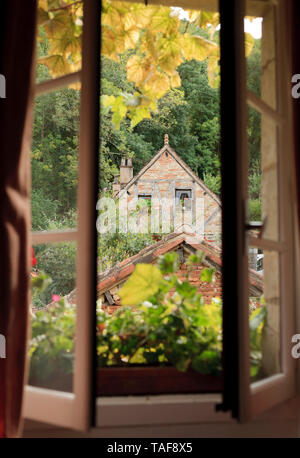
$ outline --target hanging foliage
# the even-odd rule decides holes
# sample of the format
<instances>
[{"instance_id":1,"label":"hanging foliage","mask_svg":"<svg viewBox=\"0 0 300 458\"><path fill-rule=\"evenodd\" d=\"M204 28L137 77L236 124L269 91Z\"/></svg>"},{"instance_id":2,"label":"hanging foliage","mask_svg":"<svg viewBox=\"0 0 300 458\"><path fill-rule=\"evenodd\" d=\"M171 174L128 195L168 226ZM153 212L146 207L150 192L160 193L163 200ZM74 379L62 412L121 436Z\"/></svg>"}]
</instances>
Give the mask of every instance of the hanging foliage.
<instances>
[{"instance_id":1,"label":"hanging foliage","mask_svg":"<svg viewBox=\"0 0 300 458\"><path fill-rule=\"evenodd\" d=\"M121 54L130 50L132 54L127 63L127 79L135 84L136 90L135 95L122 93L117 97L111 96L102 103L111 109L115 126L119 129L121 120L128 116L131 120L131 127L133 127L157 109L157 102L169 89L181 86L181 80L176 68L185 60L208 60L208 74L211 87L217 87L219 83L219 45L212 39L219 23L219 13L188 11L188 19L180 20L180 9L170 7L104 0L102 4L102 42L101 54L118 62ZM42 25L49 43L49 54L40 58L38 62L47 66L52 77L56 77L79 70L81 66L81 41L83 17L83 2L68 0L40 0L38 12L39 24ZM246 33L246 53L250 53L255 39ZM207 31L209 39L203 37L200 33L200 28Z\"/></svg>"}]
</instances>

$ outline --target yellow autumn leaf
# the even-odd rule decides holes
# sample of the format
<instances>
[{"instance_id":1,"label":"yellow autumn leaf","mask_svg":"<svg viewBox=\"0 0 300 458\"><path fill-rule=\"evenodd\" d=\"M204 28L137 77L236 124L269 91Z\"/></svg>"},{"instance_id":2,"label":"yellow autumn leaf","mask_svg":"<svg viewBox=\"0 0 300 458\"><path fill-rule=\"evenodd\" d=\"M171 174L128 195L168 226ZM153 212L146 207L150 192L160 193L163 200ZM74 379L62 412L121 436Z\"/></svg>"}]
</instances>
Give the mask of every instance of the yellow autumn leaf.
<instances>
[{"instance_id":1,"label":"yellow autumn leaf","mask_svg":"<svg viewBox=\"0 0 300 458\"><path fill-rule=\"evenodd\" d=\"M151 68L151 64L150 60L146 59L141 59L139 56L135 55L128 60L127 65L127 77L129 81L133 81L134 82L138 85L144 82L149 74L149 72Z\"/></svg>"},{"instance_id":2,"label":"yellow autumn leaf","mask_svg":"<svg viewBox=\"0 0 300 458\"><path fill-rule=\"evenodd\" d=\"M219 17L219 13L210 12L206 11L197 11L199 12L189 10L189 15L190 21L194 23L196 25L202 28L206 28L209 25L216 27L219 23L220 21Z\"/></svg>"},{"instance_id":3,"label":"yellow autumn leaf","mask_svg":"<svg viewBox=\"0 0 300 458\"><path fill-rule=\"evenodd\" d=\"M119 129L121 121L125 118L128 109L125 103L125 99L121 96L116 97L110 96L111 97L115 100L110 99L111 101L112 100L111 107L112 113L113 111L112 121L115 125L116 129ZM106 100L107 103L109 99L109 97Z\"/></svg>"},{"instance_id":4,"label":"yellow autumn leaf","mask_svg":"<svg viewBox=\"0 0 300 458\"><path fill-rule=\"evenodd\" d=\"M140 29L145 29L151 26L151 22L153 17L158 11L160 7L152 5L145 6L137 3L132 4L128 4L131 5L130 15L127 20L127 25L126 22L126 18L125 21L127 28L130 22L128 21L134 21L135 26Z\"/></svg>"},{"instance_id":5,"label":"yellow autumn leaf","mask_svg":"<svg viewBox=\"0 0 300 458\"><path fill-rule=\"evenodd\" d=\"M245 33L245 56L248 57L251 53L254 45L254 41L255 41L253 36L249 33Z\"/></svg>"},{"instance_id":6,"label":"yellow autumn leaf","mask_svg":"<svg viewBox=\"0 0 300 458\"><path fill-rule=\"evenodd\" d=\"M158 99L162 97L170 88L170 83L169 79L167 75L161 72L153 71L151 77L149 74L148 77L145 81L144 87L147 89L151 89Z\"/></svg>"},{"instance_id":7,"label":"yellow autumn leaf","mask_svg":"<svg viewBox=\"0 0 300 458\"><path fill-rule=\"evenodd\" d=\"M47 21L49 20L49 16L45 9L40 8L39 7L37 11L38 25L42 25L43 24Z\"/></svg>"},{"instance_id":8,"label":"yellow autumn leaf","mask_svg":"<svg viewBox=\"0 0 300 458\"><path fill-rule=\"evenodd\" d=\"M217 48L216 44L202 37L198 36L193 36L187 33L182 36L182 52L184 56L187 60L195 59L200 61L204 60Z\"/></svg>"},{"instance_id":9,"label":"yellow autumn leaf","mask_svg":"<svg viewBox=\"0 0 300 458\"><path fill-rule=\"evenodd\" d=\"M151 118L149 107L145 106L139 106L132 110L130 114L131 121L131 125L132 129L134 127L145 118Z\"/></svg>"},{"instance_id":10,"label":"yellow autumn leaf","mask_svg":"<svg viewBox=\"0 0 300 458\"><path fill-rule=\"evenodd\" d=\"M155 266L151 264L137 264L134 272L119 291L119 295L121 299L122 305L134 306L139 304L146 300L157 292L159 288L159 284L162 278L162 275L159 269Z\"/></svg>"},{"instance_id":11,"label":"yellow autumn leaf","mask_svg":"<svg viewBox=\"0 0 300 458\"><path fill-rule=\"evenodd\" d=\"M176 71L175 71L170 75L169 76L170 82L170 86L173 88L181 86L181 79L179 73Z\"/></svg>"},{"instance_id":12,"label":"yellow autumn leaf","mask_svg":"<svg viewBox=\"0 0 300 458\"><path fill-rule=\"evenodd\" d=\"M81 88L81 83L79 82L75 83L73 83L69 85L68 86L69 89L80 90Z\"/></svg>"},{"instance_id":13,"label":"yellow autumn leaf","mask_svg":"<svg viewBox=\"0 0 300 458\"><path fill-rule=\"evenodd\" d=\"M208 64L207 68L208 74L208 78L210 86L214 88L218 88L220 84L220 71L219 60L220 58L218 53L216 53L208 57Z\"/></svg>"},{"instance_id":14,"label":"yellow autumn leaf","mask_svg":"<svg viewBox=\"0 0 300 458\"><path fill-rule=\"evenodd\" d=\"M123 21L124 15L119 10L117 7L119 2L117 2L113 5L111 3L107 5L107 9L105 9L102 13L101 20L103 25L109 26L113 28L118 28L123 29Z\"/></svg>"},{"instance_id":15,"label":"yellow autumn leaf","mask_svg":"<svg viewBox=\"0 0 300 458\"><path fill-rule=\"evenodd\" d=\"M47 10L48 8L48 1L46 0L38 0L38 8L43 8L41 9Z\"/></svg>"},{"instance_id":16,"label":"yellow autumn leaf","mask_svg":"<svg viewBox=\"0 0 300 458\"><path fill-rule=\"evenodd\" d=\"M59 37L52 40L49 52L49 55L60 54L70 55L71 54L81 54L81 37L75 36L71 30L69 30L64 34Z\"/></svg>"},{"instance_id":17,"label":"yellow autumn leaf","mask_svg":"<svg viewBox=\"0 0 300 458\"><path fill-rule=\"evenodd\" d=\"M66 28L70 27L72 18L67 9L65 9L57 12L50 21L46 22L44 25L45 30L49 36L51 36L52 39L61 35L65 33L66 29Z\"/></svg>"},{"instance_id":18,"label":"yellow autumn leaf","mask_svg":"<svg viewBox=\"0 0 300 458\"><path fill-rule=\"evenodd\" d=\"M127 107L125 103L124 98L121 96L115 97L112 103L112 111L120 113L120 116L124 117L125 116L127 111Z\"/></svg>"},{"instance_id":19,"label":"yellow autumn leaf","mask_svg":"<svg viewBox=\"0 0 300 458\"><path fill-rule=\"evenodd\" d=\"M71 72L72 70L70 62L63 56L58 54L54 55L51 55L46 57L42 57L38 59L38 63L41 64L46 65L49 69L51 73L52 76L61 76Z\"/></svg>"},{"instance_id":20,"label":"yellow autumn leaf","mask_svg":"<svg viewBox=\"0 0 300 458\"><path fill-rule=\"evenodd\" d=\"M174 16L173 18L171 15L171 9L167 7L160 7L158 11L153 16L151 22L151 29L156 32L162 32L165 34L169 34L177 31L180 22L179 21L178 17Z\"/></svg>"},{"instance_id":21,"label":"yellow autumn leaf","mask_svg":"<svg viewBox=\"0 0 300 458\"><path fill-rule=\"evenodd\" d=\"M132 48L134 49L136 46L138 42L140 34L139 30L135 28L133 28L131 29L126 31L124 35L124 45L126 50Z\"/></svg>"},{"instance_id":22,"label":"yellow autumn leaf","mask_svg":"<svg viewBox=\"0 0 300 458\"><path fill-rule=\"evenodd\" d=\"M111 107L115 99L116 98L112 95L109 96L105 94L104 94L102 95L101 96L101 105L103 105L105 107Z\"/></svg>"},{"instance_id":23,"label":"yellow autumn leaf","mask_svg":"<svg viewBox=\"0 0 300 458\"><path fill-rule=\"evenodd\" d=\"M170 315L176 308L176 304L174 304L170 302L166 303L167 307L165 311L161 314L161 317L164 317Z\"/></svg>"},{"instance_id":24,"label":"yellow autumn leaf","mask_svg":"<svg viewBox=\"0 0 300 458\"><path fill-rule=\"evenodd\" d=\"M111 59L115 60L117 59L117 55L115 45L115 34L110 28L106 27L103 24L102 29L101 52L101 54L106 56L110 58Z\"/></svg>"},{"instance_id":25,"label":"yellow autumn leaf","mask_svg":"<svg viewBox=\"0 0 300 458\"><path fill-rule=\"evenodd\" d=\"M181 64L183 60L181 54L181 37L178 35L173 35L170 37L160 37L157 41L157 47L159 51L158 65L166 72L173 72L175 68Z\"/></svg>"}]
</instances>

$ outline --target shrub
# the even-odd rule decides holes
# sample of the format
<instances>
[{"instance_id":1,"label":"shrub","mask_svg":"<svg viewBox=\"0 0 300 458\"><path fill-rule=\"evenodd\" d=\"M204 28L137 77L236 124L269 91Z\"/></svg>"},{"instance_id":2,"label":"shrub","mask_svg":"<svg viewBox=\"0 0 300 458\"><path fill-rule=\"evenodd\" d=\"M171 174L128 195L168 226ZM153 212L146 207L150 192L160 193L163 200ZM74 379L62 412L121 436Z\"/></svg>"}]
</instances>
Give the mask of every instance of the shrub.
<instances>
[{"instance_id":1,"label":"shrub","mask_svg":"<svg viewBox=\"0 0 300 458\"><path fill-rule=\"evenodd\" d=\"M145 233L136 234L132 233L124 233L117 232L110 234L98 235L98 268L100 272L105 270L113 266L117 263L140 252L144 248L156 242L155 238L151 234Z\"/></svg>"},{"instance_id":2,"label":"shrub","mask_svg":"<svg viewBox=\"0 0 300 458\"><path fill-rule=\"evenodd\" d=\"M43 245L38 245L35 249L38 262L36 267L51 277L52 281L43 291L37 291L34 295L33 302L36 307L40 307L49 303L53 294L64 296L69 293L75 288L76 268L76 244L72 242L63 242L59 243Z\"/></svg>"},{"instance_id":3,"label":"shrub","mask_svg":"<svg viewBox=\"0 0 300 458\"><path fill-rule=\"evenodd\" d=\"M33 189L31 195L31 200L32 222L32 230L44 230L48 229L49 223L50 220L54 220L56 218L59 207L59 201L54 201L50 199L45 196L42 190Z\"/></svg>"},{"instance_id":4,"label":"shrub","mask_svg":"<svg viewBox=\"0 0 300 458\"><path fill-rule=\"evenodd\" d=\"M74 347L75 325L75 307L67 307L63 299L46 310L38 311L32 318L32 336L30 344L30 378L46 379L55 374L61 373L68 374L72 373L73 369Z\"/></svg>"},{"instance_id":5,"label":"shrub","mask_svg":"<svg viewBox=\"0 0 300 458\"><path fill-rule=\"evenodd\" d=\"M210 173L206 173L205 175L204 173L204 178L203 180L206 186L213 192L219 196L221 191L221 177L219 172L216 176L215 176Z\"/></svg>"},{"instance_id":6,"label":"shrub","mask_svg":"<svg viewBox=\"0 0 300 458\"><path fill-rule=\"evenodd\" d=\"M250 221L259 221L262 219L261 210L261 202L259 199L255 199L253 200L249 200L249 217Z\"/></svg>"},{"instance_id":7,"label":"shrub","mask_svg":"<svg viewBox=\"0 0 300 458\"><path fill-rule=\"evenodd\" d=\"M256 200L256 199L260 199L261 195L261 172L259 171L254 171L249 177L249 194L250 198Z\"/></svg>"}]
</instances>

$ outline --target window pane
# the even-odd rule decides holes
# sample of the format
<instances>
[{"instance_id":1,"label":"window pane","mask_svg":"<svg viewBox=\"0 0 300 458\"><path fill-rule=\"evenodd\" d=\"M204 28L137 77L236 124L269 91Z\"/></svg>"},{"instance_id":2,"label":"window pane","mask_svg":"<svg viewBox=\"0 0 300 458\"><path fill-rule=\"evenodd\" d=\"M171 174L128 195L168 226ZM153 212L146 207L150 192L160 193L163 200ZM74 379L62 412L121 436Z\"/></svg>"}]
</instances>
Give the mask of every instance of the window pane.
<instances>
[{"instance_id":1,"label":"window pane","mask_svg":"<svg viewBox=\"0 0 300 458\"><path fill-rule=\"evenodd\" d=\"M31 160L32 178L32 193L31 197L32 213L32 227L33 231L50 230L75 227L77 223L77 195L78 173L78 144L79 122L80 90L66 88L36 97L35 105Z\"/></svg>"},{"instance_id":2,"label":"window pane","mask_svg":"<svg viewBox=\"0 0 300 458\"><path fill-rule=\"evenodd\" d=\"M277 128L271 120L261 115L254 108L250 107L248 109L248 220L251 222L259 222L263 221L264 225L262 237L266 239L277 241L280 239L279 228L279 196L278 173L278 156L277 133ZM252 230L251 236L258 236L258 231Z\"/></svg>"},{"instance_id":3,"label":"window pane","mask_svg":"<svg viewBox=\"0 0 300 458\"><path fill-rule=\"evenodd\" d=\"M281 371L280 352L280 310L281 302L280 279L280 254L274 251L261 250L252 246L249 250L249 302L250 326L251 375L253 381L273 375Z\"/></svg>"},{"instance_id":4,"label":"window pane","mask_svg":"<svg viewBox=\"0 0 300 458\"><path fill-rule=\"evenodd\" d=\"M38 245L34 246L32 274L33 289L31 310L32 314L32 332L30 344L30 365L29 384L64 391L72 391L76 307L76 289L75 285L76 279L76 243L72 242L58 243Z\"/></svg>"},{"instance_id":5,"label":"window pane","mask_svg":"<svg viewBox=\"0 0 300 458\"><path fill-rule=\"evenodd\" d=\"M246 9L247 13L244 23L244 27L246 35L245 39L247 62L247 88L270 106L275 109L277 108L277 77L276 73L277 69L276 50L276 6L272 5L272 2L265 2L263 8L253 4L255 2L249 2L248 8ZM252 7L249 5L252 3Z\"/></svg>"},{"instance_id":6,"label":"window pane","mask_svg":"<svg viewBox=\"0 0 300 458\"><path fill-rule=\"evenodd\" d=\"M75 72L81 69L81 52L82 20L83 16L82 7L82 2L69 2L70 6L62 5L57 1L48 1L39 0L38 5L38 17L39 23L37 37L37 58L36 81L37 83L71 73Z\"/></svg>"},{"instance_id":7,"label":"window pane","mask_svg":"<svg viewBox=\"0 0 300 458\"><path fill-rule=\"evenodd\" d=\"M277 126L271 118L264 113L260 114L255 108L248 106L248 152L249 156L248 169L248 201L249 221L264 221L263 237L272 240L280 240L279 221L278 149L278 137ZM245 31L252 32L255 38L252 43L252 49L249 55L250 42L247 34L246 39L246 49L248 49L247 66L247 85L249 90L272 108L277 109L276 48L275 23L275 7L270 4L266 6L263 12L263 17L259 17L259 14L255 15L255 7L258 8L257 13L261 12L258 7L248 2L248 15L245 20Z\"/></svg>"},{"instance_id":8,"label":"window pane","mask_svg":"<svg viewBox=\"0 0 300 458\"><path fill-rule=\"evenodd\" d=\"M119 395L122 385L130 395L137 380L136 369L158 369L175 370L175 377L193 371L217 378L219 384L217 388L212 379L205 387L197 382L196 391L220 391L221 321L221 222L219 141L220 137L219 104L219 17L217 12L186 11L180 8L132 3L106 3L102 16L101 119L100 180L97 227L98 231L98 264L97 309L98 317L97 340L99 384L113 368L118 370L106 385L107 391L116 386ZM143 280L139 276L137 284L142 296L129 284L130 300L123 297L121 288L141 270L145 271ZM197 312L207 314L206 324L212 332L211 343L198 321ZM151 376L145 374L137 395L155 389L147 383ZM194 300L198 305L185 310L184 294L190 294L188 301ZM185 390L185 382L174 382L171 392ZM147 280L154 286L153 294L148 295ZM122 374L128 370L129 380L122 382ZM159 392L170 392L168 387L162 385ZM168 272L164 272L162 265L169 262ZM190 386L187 392L196 392ZM129 34L128 24L133 24ZM206 258L199 253L205 251ZM159 258L166 254L166 259Z\"/></svg>"}]
</instances>

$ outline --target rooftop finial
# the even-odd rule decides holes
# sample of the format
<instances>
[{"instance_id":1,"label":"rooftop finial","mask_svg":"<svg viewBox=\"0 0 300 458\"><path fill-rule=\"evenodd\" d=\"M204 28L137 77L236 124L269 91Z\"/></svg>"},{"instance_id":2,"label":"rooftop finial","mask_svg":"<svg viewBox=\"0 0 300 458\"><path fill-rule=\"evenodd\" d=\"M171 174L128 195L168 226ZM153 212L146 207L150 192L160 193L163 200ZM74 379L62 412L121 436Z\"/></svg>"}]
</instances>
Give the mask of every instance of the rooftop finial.
<instances>
[{"instance_id":1,"label":"rooftop finial","mask_svg":"<svg viewBox=\"0 0 300 458\"><path fill-rule=\"evenodd\" d=\"M164 143L165 145L169 144L169 138L168 134L165 134L164 137Z\"/></svg>"}]
</instances>

